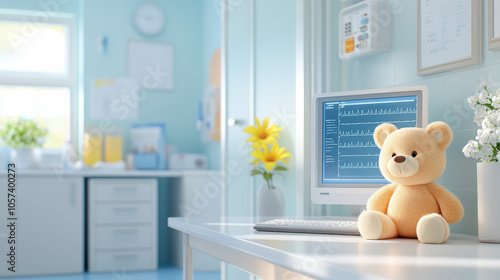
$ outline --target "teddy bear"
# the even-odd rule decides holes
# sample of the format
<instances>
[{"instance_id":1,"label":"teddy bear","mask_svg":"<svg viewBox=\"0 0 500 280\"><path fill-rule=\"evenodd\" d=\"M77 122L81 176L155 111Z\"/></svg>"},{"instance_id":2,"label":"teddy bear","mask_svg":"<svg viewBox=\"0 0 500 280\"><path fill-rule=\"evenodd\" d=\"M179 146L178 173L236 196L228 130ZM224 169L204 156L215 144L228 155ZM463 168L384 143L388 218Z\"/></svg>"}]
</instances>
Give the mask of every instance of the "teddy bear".
<instances>
[{"instance_id":1,"label":"teddy bear","mask_svg":"<svg viewBox=\"0 0 500 280\"><path fill-rule=\"evenodd\" d=\"M453 135L451 128L445 122L432 122L425 128L404 128L398 129L394 124L384 123L378 126L374 132L374 139L377 146L381 149L379 157L379 167L382 174L391 183L379 189L369 198L365 211L361 213L358 219L358 226L362 237L369 240L394 238L395 237L416 238L423 243L439 244L445 242L450 234L449 224L456 223L462 219L464 212L463 206L456 196L439 184L434 183L443 173L446 163L446 155L445 151L452 141Z\"/></svg>"}]
</instances>

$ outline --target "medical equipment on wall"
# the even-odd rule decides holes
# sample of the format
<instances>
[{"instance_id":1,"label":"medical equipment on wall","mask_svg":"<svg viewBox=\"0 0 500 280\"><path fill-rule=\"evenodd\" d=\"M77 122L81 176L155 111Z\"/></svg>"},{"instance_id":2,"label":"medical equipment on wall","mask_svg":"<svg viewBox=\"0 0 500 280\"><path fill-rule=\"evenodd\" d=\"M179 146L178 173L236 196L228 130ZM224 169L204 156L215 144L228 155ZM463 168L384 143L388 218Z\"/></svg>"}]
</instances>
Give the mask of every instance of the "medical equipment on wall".
<instances>
[{"instance_id":1,"label":"medical equipment on wall","mask_svg":"<svg viewBox=\"0 0 500 280\"><path fill-rule=\"evenodd\" d=\"M210 63L209 76L209 85L204 94L203 99L200 103L198 110L198 121L197 123L198 129L202 131L202 139L205 141L220 141L221 114L220 97L221 66L220 68L221 54L220 49L216 49L212 55Z\"/></svg>"},{"instance_id":2,"label":"medical equipment on wall","mask_svg":"<svg viewBox=\"0 0 500 280\"><path fill-rule=\"evenodd\" d=\"M203 136L203 140L220 141L220 88L217 86L210 86L207 90L204 96L203 100L200 104L198 115L198 129L202 130Z\"/></svg>"},{"instance_id":3,"label":"medical equipment on wall","mask_svg":"<svg viewBox=\"0 0 500 280\"><path fill-rule=\"evenodd\" d=\"M391 49L391 28L392 30L391 18L392 14L386 1L368 0L356 4L342 9L339 14L339 57L342 59L347 59L375 53Z\"/></svg>"}]
</instances>

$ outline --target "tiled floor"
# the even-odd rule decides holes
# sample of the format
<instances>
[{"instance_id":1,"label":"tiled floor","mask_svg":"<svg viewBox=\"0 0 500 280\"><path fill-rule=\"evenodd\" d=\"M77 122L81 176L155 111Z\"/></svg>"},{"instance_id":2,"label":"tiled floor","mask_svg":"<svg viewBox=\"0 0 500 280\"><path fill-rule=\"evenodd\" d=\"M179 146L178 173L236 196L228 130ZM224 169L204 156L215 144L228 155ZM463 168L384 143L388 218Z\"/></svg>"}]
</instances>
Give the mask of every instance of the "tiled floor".
<instances>
[{"instance_id":1,"label":"tiled floor","mask_svg":"<svg viewBox=\"0 0 500 280\"><path fill-rule=\"evenodd\" d=\"M57 275L30 277L3 278L1 279L23 280L161 280L182 280L182 270L174 267L163 267L156 271L138 272L124 272L118 271L110 273L88 273L73 275ZM195 272L193 278L197 280L215 280L220 279L220 273L216 272Z\"/></svg>"}]
</instances>

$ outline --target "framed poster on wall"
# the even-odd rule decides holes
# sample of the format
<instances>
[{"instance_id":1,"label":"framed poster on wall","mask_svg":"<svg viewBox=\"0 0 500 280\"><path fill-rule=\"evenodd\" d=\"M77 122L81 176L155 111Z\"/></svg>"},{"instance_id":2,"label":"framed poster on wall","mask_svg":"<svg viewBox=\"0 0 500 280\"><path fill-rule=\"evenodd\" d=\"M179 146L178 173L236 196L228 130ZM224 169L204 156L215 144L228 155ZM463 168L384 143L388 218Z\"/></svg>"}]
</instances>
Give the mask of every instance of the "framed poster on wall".
<instances>
[{"instance_id":1,"label":"framed poster on wall","mask_svg":"<svg viewBox=\"0 0 500 280\"><path fill-rule=\"evenodd\" d=\"M174 50L172 45L164 43L157 43L137 41L129 41L129 77L135 78L139 84L139 86L148 90L172 90L174 81Z\"/></svg>"},{"instance_id":2,"label":"framed poster on wall","mask_svg":"<svg viewBox=\"0 0 500 280\"><path fill-rule=\"evenodd\" d=\"M488 0L488 49L492 51L500 49L500 0Z\"/></svg>"},{"instance_id":3,"label":"framed poster on wall","mask_svg":"<svg viewBox=\"0 0 500 280\"><path fill-rule=\"evenodd\" d=\"M475 64L481 64L482 42L482 33L481 29L482 23L482 1L472 0L418 0L417 31L418 50L417 51L417 71L418 75L426 75L449 70Z\"/></svg>"}]
</instances>

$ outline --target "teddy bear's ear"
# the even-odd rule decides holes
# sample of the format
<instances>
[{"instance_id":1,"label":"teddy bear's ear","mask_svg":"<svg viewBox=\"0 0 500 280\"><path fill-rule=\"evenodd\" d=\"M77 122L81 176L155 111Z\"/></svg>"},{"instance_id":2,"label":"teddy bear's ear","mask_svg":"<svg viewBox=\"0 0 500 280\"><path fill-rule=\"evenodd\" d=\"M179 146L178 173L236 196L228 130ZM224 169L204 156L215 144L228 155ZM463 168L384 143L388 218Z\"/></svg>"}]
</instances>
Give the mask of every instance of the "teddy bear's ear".
<instances>
[{"instance_id":1,"label":"teddy bear's ear","mask_svg":"<svg viewBox=\"0 0 500 280\"><path fill-rule=\"evenodd\" d=\"M428 133L435 138L438 143L438 146L443 150L447 148L450 144L453 138L453 134L452 130L446 123L439 121L438 122L434 122L429 124L426 129L427 133Z\"/></svg>"},{"instance_id":2,"label":"teddy bear's ear","mask_svg":"<svg viewBox=\"0 0 500 280\"><path fill-rule=\"evenodd\" d=\"M397 130L397 128L395 125L388 123L383 123L376 127L374 134L374 138L376 145L380 148L382 148L382 146L385 141L389 135L393 132Z\"/></svg>"}]
</instances>

